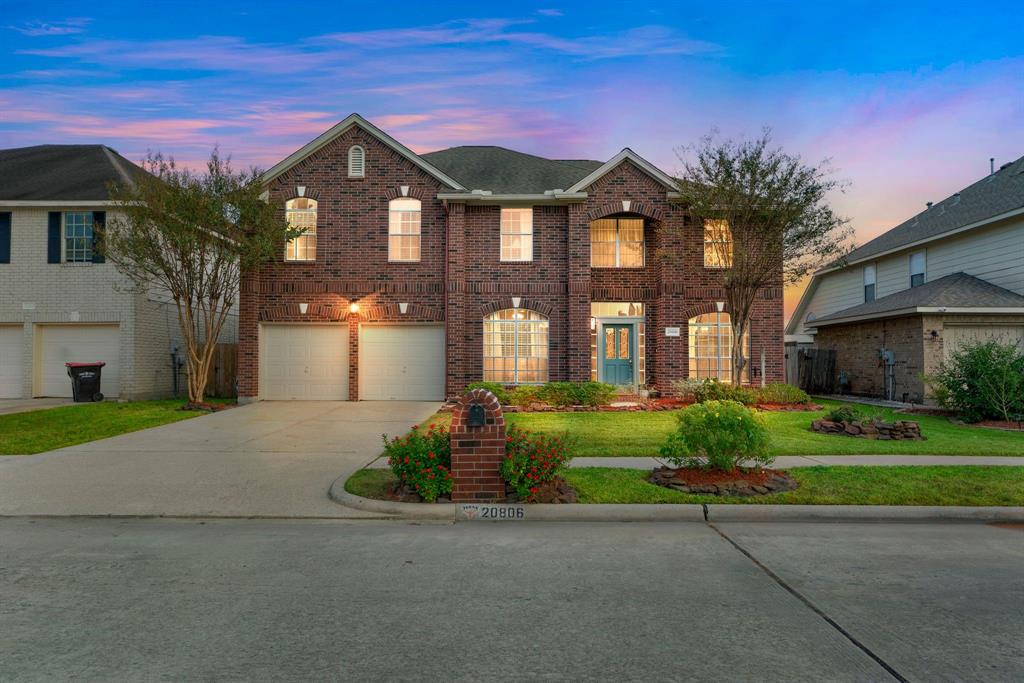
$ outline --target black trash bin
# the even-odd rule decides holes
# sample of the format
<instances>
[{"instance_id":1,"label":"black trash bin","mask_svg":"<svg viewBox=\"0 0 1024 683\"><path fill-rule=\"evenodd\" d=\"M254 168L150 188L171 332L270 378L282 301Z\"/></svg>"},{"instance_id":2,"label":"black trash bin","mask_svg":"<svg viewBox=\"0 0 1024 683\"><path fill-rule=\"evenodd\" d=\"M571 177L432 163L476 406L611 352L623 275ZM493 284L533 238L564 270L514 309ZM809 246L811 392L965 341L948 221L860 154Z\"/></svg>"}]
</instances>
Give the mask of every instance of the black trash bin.
<instances>
[{"instance_id":1,"label":"black trash bin","mask_svg":"<svg viewBox=\"0 0 1024 683\"><path fill-rule=\"evenodd\" d=\"M78 402L87 402L102 401L104 397L100 390L101 384L101 370L106 362L78 363L67 362L66 365L68 374L72 381L73 393L73 401Z\"/></svg>"}]
</instances>

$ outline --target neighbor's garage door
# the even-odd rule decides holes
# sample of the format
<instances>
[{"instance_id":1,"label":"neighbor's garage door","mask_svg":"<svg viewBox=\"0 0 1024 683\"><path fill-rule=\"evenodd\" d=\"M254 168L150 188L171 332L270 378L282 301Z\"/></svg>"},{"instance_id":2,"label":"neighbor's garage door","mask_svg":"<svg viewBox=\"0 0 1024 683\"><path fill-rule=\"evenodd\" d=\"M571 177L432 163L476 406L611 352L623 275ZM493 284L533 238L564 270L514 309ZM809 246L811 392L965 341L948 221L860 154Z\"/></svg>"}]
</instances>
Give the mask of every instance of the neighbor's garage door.
<instances>
[{"instance_id":1,"label":"neighbor's garage door","mask_svg":"<svg viewBox=\"0 0 1024 683\"><path fill-rule=\"evenodd\" d=\"M359 392L361 400L442 400L444 396L444 359L445 339L443 326L429 325L364 325L360 327L359 346Z\"/></svg>"},{"instance_id":2,"label":"neighbor's garage door","mask_svg":"<svg viewBox=\"0 0 1024 683\"><path fill-rule=\"evenodd\" d=\"M51 397L72 397L71 381L67 374L66 362L85 362L102 361L106 363L102 370L101 391L108 398L118 397L120 388L120 339L119 326L115 324L74 324L70 325L41 325L36 328L35 359L36 395Z\"/></svg>"},{"instance_id":3,"label":"neighbor's garage door","mask_svg":"<svg viewBox=\"0 0 1024 683\"><path fill-rule=\"evenodd\" d=\"M1024 325L1009 324L1005 325L956 325L946 324L944 330L944 356L948 359L952 353L965 346L987 341L996 341L1003 344L1014 344L1024 350Z\"/></svg>"},{"instance_id":4,"label":"neighbor's garage door","mask_svg":"<svg viewBox=\"0 0 1024 683\"><path fill-rule=\"evenodd\" d=\"M0 398L22 398L22 350L23 328L20 324L16 326L0 326Z\"/></svg>"},{"instance_id":5,"label":"neighbor's garage door","mask_svg":"<svg viewBox=\"0 0 1024 683\"><path fill-rule=\"evenodd\" d=\"M262 326L260 342L260 397L264 400L348 400L348 325L281 324Z\"/></svg>"}]
</instances>

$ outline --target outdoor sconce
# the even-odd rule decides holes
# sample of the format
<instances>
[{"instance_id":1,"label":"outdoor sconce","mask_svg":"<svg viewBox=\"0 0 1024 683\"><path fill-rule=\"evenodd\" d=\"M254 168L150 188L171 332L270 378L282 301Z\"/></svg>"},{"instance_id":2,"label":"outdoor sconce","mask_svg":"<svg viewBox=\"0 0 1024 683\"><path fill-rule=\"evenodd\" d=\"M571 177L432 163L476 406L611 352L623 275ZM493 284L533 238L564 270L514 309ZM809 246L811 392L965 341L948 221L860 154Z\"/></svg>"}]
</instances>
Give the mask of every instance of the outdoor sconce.
<instances>
[{"instance_id":1,"label":"outdoor sconce","mask_svg":"<svg viewBox=\"0 0 1024 683\"><path fill-rule=\"evenodd\" d=\"M352 314L358 313L359 309L358 303L357 303L353 301L350 305L349 308L350 313L354 313Z\"/></svg>"},{"instance_id":2,"label":"outdoor sconce","mask_svg":"<svg viewBox=\"0 0 1024 683\"><path fill-rule=\"evenodd\" d=\"M596 322L597 324L596 318L592 317L590 319L590 327L591 331L596 330Z\"/></svg>"},{"instance_id":3,"label":"outdoor sconce","mask_svg":"<svg viewBox=\"0 0 1024 683\"><path fill-rule=\"evenodd\" d=\"M469 405L467 427L481 427L485 426L485 410L483 405L477 404Z\"/></svg>"},{"instance_id":4,"label":"outdoor sconce","mask_svg":"<svg viewBox=\"0 0 1024 683\"><path fill-rule=\"evenodd\" d=\"M408 303L399 303L399 310L401 314L406 314L408 309Z\"/></svg>"},{"instance_id":5,"label":"outdoor sconce","mask_svg":"<svg viewBox=\"0 0 1024 683\"><path fill-rule=\"evenodd\" d=\"M299 303L298 305L300 313L301 314L306 314L308 309L308 303Z\"/></svg>"}]
</instances>

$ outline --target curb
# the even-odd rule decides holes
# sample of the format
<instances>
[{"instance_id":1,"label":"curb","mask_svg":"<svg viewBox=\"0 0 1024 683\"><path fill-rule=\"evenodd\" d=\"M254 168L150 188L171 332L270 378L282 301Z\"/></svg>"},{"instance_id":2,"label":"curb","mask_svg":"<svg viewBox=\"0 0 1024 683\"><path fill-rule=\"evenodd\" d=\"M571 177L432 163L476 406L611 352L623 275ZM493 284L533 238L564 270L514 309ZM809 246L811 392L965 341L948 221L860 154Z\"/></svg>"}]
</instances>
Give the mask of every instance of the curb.
<instances>
[{"instance_id":1,"label":"curb","mask_svg":"<svg viewBox=\"0 0 1024 683\"><path fill-rule=\"evenodd\" d=\"M518 504L458 503L423 504L373 500L354 495L344 490L344 480L339 477L329 489L329 498L342 506L389 515L401 519L443 520L453 522L526 521L581 522L823 522L923 522L927 521L1024 522L1024 507L967 507L820 505L700 504Z\"/></svg>"}]
</instances>

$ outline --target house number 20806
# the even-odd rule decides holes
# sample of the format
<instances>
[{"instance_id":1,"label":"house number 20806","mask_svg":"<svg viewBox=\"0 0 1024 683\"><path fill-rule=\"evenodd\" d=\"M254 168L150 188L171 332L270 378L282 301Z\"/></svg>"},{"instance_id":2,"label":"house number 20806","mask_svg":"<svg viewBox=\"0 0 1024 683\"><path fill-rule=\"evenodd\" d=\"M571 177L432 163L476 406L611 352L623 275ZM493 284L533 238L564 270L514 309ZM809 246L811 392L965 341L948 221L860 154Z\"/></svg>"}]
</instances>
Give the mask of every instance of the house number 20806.
<instances>
[{"instance_id":1,"label":"house number 20806","mask_svg":"<svg viewBox=\"0 0 1024 683\"><path fill-rule=\"evenodd\" d=\"M480 508L481 515L481 519L522 519L526 516L523 507L509 507L499 506L491 507L485 506Z\"/></svg>"}]
</instances>

